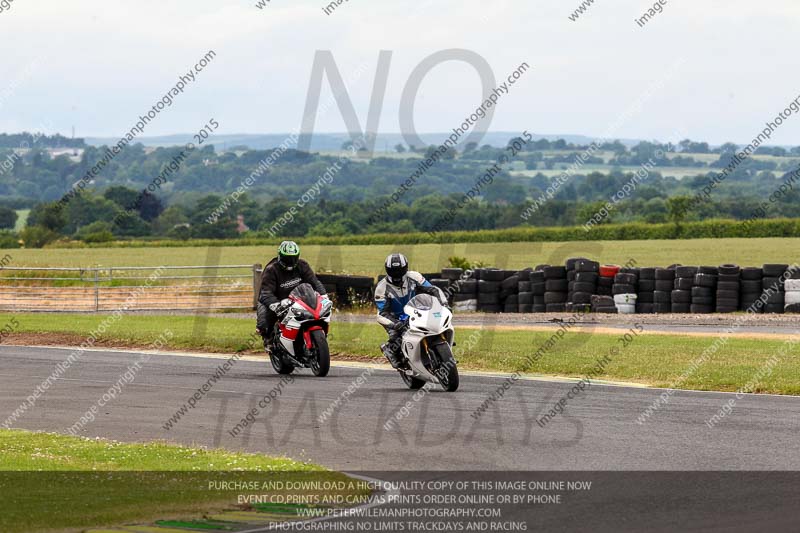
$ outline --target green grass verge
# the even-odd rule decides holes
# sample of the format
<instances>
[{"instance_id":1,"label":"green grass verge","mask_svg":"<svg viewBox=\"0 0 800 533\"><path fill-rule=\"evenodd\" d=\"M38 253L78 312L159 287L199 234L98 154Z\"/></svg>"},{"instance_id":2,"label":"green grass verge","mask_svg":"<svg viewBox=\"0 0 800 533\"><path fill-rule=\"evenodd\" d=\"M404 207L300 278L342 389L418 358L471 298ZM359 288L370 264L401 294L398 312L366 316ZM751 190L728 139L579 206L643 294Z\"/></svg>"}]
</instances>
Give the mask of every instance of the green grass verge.
<instances>
[{"instance_id":1,"label":"green grass verge","mask_svg":"<svg viewBox=\"0 0 800 533\"><path fill-rule=\"evenodd\" d=\"M7 533L26 533L30 531L62 531L165 519L186 519L199 518L208 513L236 509L237 495L252 491L228 490L208 484L217 481L255 481L264 482L310 480L350 482L349 477L304 463L259 455L186 447L161 443L128 444L60 435L13 430L0 430L0 486L4 495L0 502L0 531ZM363 490L348 487L327 493L362 494Z\"/></svg>"},{"instance_id":2,"label":"green grass verge","mask_svg":"<svg viewBox=\"0 0 800 533\"><path fill-rule=\"evenodd\" d=\"M765 263L790 263L800 259L796 252L800 247L800 238L742 238L738 239L699 239L678 241L652 240L617 240L582 242L504 242L500 239L492 242L450 244L415 244L315 245L300 241L303 256L318 271L372 275L380 274L386 255L399 250L409 257L413 269L422 272L434 272L448 265L448 257L459 256L488 265L506 268L524 268L542 263L557 264L572 256L583 255L606 263L625 264L632 258L641 266L665 266L675 263L690 265L716 265L733 262L745 266L759 266ZM60 248L7 250L12 257L11 266L45 266L78 267L204 265L207 255L205 250L191 247L133 247L129 248ZM271 245L220 246L219 265L264 263L275 254L275 247Z\"/></svg>"},{"instance_id":3,"label":"green grass verge","mask_svg":"<svg viewBox=\"0 0 800 533\"><path fill-rule=\"evenodd\" d=\"M259 471L324 471L319 467L283 458L275 458L262 455L229 452L221 449L211 450L179 446L161 442L136 444L126 444L113 441L92 439L47 433L37 433L15 430L0 430L0 471L225 471L236 470Z\"/></svg>"},{"instance_id":4,"label":"green grass verge","mask_svg":"<svg viewBox=\"0 0 800 533\"><path fill-rule=\"evenodd\" d=\"M552 333L548 331L529 331L513 329L487 330L464 327L458 329L456 338L463 342L455 348L461 367L466 369L511 372L523 369L536 374L582 377L595 366L595 361L614 346L620 346L619 334L579 333L570 332L538 361L526 369L525 359L546 344ZM800 394L800 360L794 351L787 352L771 365L772 372L764 372L773 357L787 345L781 339L743 338L730 339L681 384L681 388L703 390L734 391L748 384L757 373L765 374L752 391L782 394ZM668 388L717 338L685 335L647 335L646 331L615 357L599 377L612 380L633 381ZM214 317L209 319L207 338L201 339L194 336L194 318L189 316L170 316L168 321L156 316L127 316L100 337L129 345L147 345L169 328L174 333L169 343L172 348L229 352L243 350L254 325L252 320ZM376 325L333 322L329 344L333 353L381 360L378 347L385 339L382 328ZM68 333L85 336L103 320L104 315L70 315L17 314L18 332L47 332ZM11 315L0 315L0 323L8 322ZM465 343L473 335L477 343Z\"/></svg>"}]
</instances>

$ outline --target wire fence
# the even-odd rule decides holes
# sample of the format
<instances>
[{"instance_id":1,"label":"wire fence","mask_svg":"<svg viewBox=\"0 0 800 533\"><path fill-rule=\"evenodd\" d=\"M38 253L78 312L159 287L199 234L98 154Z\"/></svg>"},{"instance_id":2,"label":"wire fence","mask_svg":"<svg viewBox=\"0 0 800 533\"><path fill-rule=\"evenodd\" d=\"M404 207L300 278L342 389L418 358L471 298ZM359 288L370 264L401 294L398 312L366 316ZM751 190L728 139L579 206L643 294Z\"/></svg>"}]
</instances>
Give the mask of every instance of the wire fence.
<instances>
[{"instance_id":1,"label":"wire fence","mask_svg":"<svg viewBox=\"0 0 800 533\"><path fill-rule=\"evenodd\" d=\"M40 267L4 267L0 273L0 311L76 311L95 312L122 309L133 311L172 310L231 310L253 308L261 270L261 264L249 265L134 267L76 268Z\"/></svg>"}]
</instances>

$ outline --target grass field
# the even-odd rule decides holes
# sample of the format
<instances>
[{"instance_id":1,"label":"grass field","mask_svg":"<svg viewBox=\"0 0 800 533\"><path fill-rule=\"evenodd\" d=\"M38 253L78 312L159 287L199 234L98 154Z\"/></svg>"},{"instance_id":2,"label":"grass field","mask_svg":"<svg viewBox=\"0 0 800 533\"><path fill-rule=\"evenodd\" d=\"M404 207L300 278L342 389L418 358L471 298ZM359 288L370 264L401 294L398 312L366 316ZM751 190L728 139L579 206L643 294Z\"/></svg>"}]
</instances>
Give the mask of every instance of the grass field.
<instances>
[{"instance_id":1,"label":"grass field","mask_svg":"<svg viewBox=\"0 0 800 533\"><path fill-rule=\"evenodd\" d=\"M31 209L25 209L23 210L17 210L16 212L18 216L14 230L15 232L19 232L24 228L28 218Z\"/></svg>"},{"instance_id":2,"label":"grass field","mask_svg":"<svg viewBox=\"0 0 800 533\"><path fill-rule=\"evenodd\" d=\"M455 350L460 364L465 369L512 372L521 370L533 374L582 377L594 366L597 359L614 347L621 347L620 334L570 332L538 361L529 366L524 361L552 338L552 331L496 330L463 327L457 330L457 340L463 341ZM682 335L649 335L646 331L618 353L600 378L636 382L668 388L716 338ZM126 346L146 346L168 328L174 333L169 345L174 348L231 352L245 349L246 340L253 330L253 320L230 318L209 318L207 338L197 338L194 334L194 316L172 316L167 323L158 316L127 316L106 332L103 338L116 341ZM784 340L732 338L682 384L681 388L704 390L734 391L747 384L753 376L786 347ZM333 323L330 337L331 351L335 354L372 358L383 361L378 347L386 338L378 324ZM68 315L18 314L19 332L50 333L72 333L80 341L104 319L102 315ZM800 359L794 349L777 358L771 373L758 383L753 391L783 394L800 394ZM0 323L9 322L11 315L0 315ZM477 341L472 347L464 348L471 337Z\"/></svg>"},{"instance_id":3,"label":"grass field","mask_svg":"<svg viewBox=\"0 0 800 533\"><path fill-rule=\"evenodd\" d=\"M655 171L666 177L673 177L680 179L690 176L704 175L713 169L698 167L660 167L656 166ZM569 168L570 164L559 163L552 169L520 170L513 170L509 173L514 176L527 177L532 177L540 173L547 177L554 177L559 176L564 173L565 169ZM597 172L607 174L614 168L623 172L632 173L639 171L642 167L640 166L624 166L616 167L600 165L587 165L581 166L581 172L586 173Z\"/></svg>"},{"instance_id":4,"label":"grass field","mask_svg":"<svg viewBox=\"0 0 800 533\"><path fill-rule=\"evenodd\" d=\"M236 506L237 498L244 491L215 489L208 483L215 481L255 481L262 482L309 480L330 481L350 481L346 476L308 464L260 455L179 446L162 443L133 444L14 430L0 430L0 484L3 488L3 497L0 503L0 531L7 533L26 533L30 531L82 531L87 527L103 527L168 518L192 522L202 529L210 522L201 518L210 514L213 521L233 517L244 509ZM347 488L329 493L365 496L364 490ZM264 513L264 522L278 518Z\"/></svg>"},{"instance_id":5,"label":"grass field","mask_svg":"<svg viewBox=\"0 0 800 533\"><path fill-rule=\"evenodd\" d=\"M800 259L800 238L754 238L750 239L699 239L675 241L644 240L618 241L588 241L557 243L548 242L432 244L408 245L304 245L300 242L303 257L318 271L373 275L380 273L386 256L395 251L404 252L409 258L412 269L423 272L434 272L448 265L448 257L459 256L488 265L506 268L522 268L544 263L557 264L572 256L584 255L605 263L625 264L632 258L641 266L665 266L675 263L690 265L715 265L732 262L745 266L759 266L765 262L790 263ZM40 249L7 250L12 257L11 266L40 266L83 267L184 265L243 264L265 263L275 252L271 246L226 246L211 249L220 256L209 256L209 248L188 247Z\"/></svg>"}]
</instances>

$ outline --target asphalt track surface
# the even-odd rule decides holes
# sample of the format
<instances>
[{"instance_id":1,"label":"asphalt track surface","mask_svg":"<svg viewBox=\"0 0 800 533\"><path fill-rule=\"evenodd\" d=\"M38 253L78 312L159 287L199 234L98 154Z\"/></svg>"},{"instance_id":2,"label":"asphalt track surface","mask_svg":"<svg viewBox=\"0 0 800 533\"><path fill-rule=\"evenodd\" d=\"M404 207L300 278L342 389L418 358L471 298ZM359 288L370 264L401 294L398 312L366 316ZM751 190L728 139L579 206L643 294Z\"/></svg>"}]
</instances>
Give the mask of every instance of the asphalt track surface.
<instances>
[{"instance_id":1,"label":"asphalt track surface","mask_svg":"<svg viewBox=\"0 0 800 533\"><path fill-rule=\"evenodd\" d=\"M535 421L574 386L572 382L521 380L477 419L471 415L504 380L499 376L464 374L459 392L449 394L435 388L415 398L392 370L336 364L327 378L315 378L306 370L282 386L266 360L242 359L169 430L163 426L226 360L206 355L152 354L140 371L79 434L128 441L168 440L189 445L201 445L287 456L386 481L535 479L541 481L592 480L592 492L566 494L562 505L502 505L503 524L526 524L529 531L783 531L796 529L800 511L800 473L800 456L797 436L800 429L800 397L748 396L737 400L733 413L712 429L704 424L733 394L680 391L644 425L636 418L662 391L643 388L594 384L568 403L564 412L542 428ZM115 385L141 352L88 351L14 424L17 428L63 432ZM0 347L0 414L4 421L67 356L70 349L5 346ZM264 396L278 389L281 393L255 416L256 422L236 437L228 433ZM410 531L379 517L324 520L333 531L337 523L371 522L373 530ZM419 527L454 526L468 519L422 519ZM406 405L407 414L389 430L383 426ZM341 402L327 420L318 418L338 398ZM364 383L345 398L344 392L361 377ZM489 521L483 530L503 530ZM410 506L386 503L386 509Z\"/></svg>"},{"instance_id":2,"label":"asphalt track surface","mask_svg":"<svg viewBox=\"0 0 800 533\"><path fill-rule=\"evenodd\" d=\"M481 416L473 417L476 410L503 381L502 377L464 374L459 391L449 394L436 387L423 394L407 390L395 371L353 366L334 366L327 378L315 378L306 370L297 372L293 383L282 384L267 361L242 359L169 430L163 426L226 360L212 357L154 354L135 377L79 434L129 441L164 439L184 443L282 455L345 470L800 470L800 397L746 395L737 401L732 413L711 429L705 424L734 394L679 391L643 425L636 418L663 392L651 389L594 384L566 404L564 412L542 427L536 422L574 386L569 382L520 380ZM114 385L140 354L120 351L87 351L12 427L65 432ZM5 420L70 353L69 349L0 346L0 423ZM254 422L235 437L229 433L253 407L259 409ZM266 394L279 390L280 394L263 409L257 404ZM340 403L324 421L319 418L339 398ZM392 418L397 422L388 429L384 426ZM357 387L359 375L365 383Z\"/></svg>"}]
</instances>

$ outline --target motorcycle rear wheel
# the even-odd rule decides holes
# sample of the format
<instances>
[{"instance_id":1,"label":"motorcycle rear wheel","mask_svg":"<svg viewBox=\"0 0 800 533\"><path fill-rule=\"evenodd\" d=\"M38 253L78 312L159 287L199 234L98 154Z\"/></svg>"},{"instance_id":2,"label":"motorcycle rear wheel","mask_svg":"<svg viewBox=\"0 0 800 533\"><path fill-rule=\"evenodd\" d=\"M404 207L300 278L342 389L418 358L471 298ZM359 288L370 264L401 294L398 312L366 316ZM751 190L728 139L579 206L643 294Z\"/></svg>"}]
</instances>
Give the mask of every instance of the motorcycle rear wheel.
<instances>
[{"instance_id":1,"label":"motorcycle rear wheel","mask_svg":"<svg viewBox=\"0 0 800 533\"><path fill-rule=\"evenodd\" d=\"M330 368L330 353L326 335L323 330L313 330L311 334L312 347L314 352L310 362L310 366L313 373L316 377L324 377L328 375Z\"/></svg>"},{"instance_id":2,"label":"motorcycle rear wheel","mask_svg":"<svg viewBox=\"0 0 800 533\"><path fill-rule=\"evenodd\" d=\"M291 374L295 370L295 366L291 363L285 361L278 355L274 354L275 349L271 349L269 354L271 363L275 371L279 374L286 375Z\"/></svg>"},{"instance_id":3,"label":"motorcycle rear wheel","mask_svg":"<svg viewBox=\"0 0 800 533\"><path fill-rule=\"evenodd\" d=\"M400 374L404 382L410 390L417 390L421 388L425 385L425 381L408 375L404 371L400 371Z\"/></svg>"}]
</instances>

